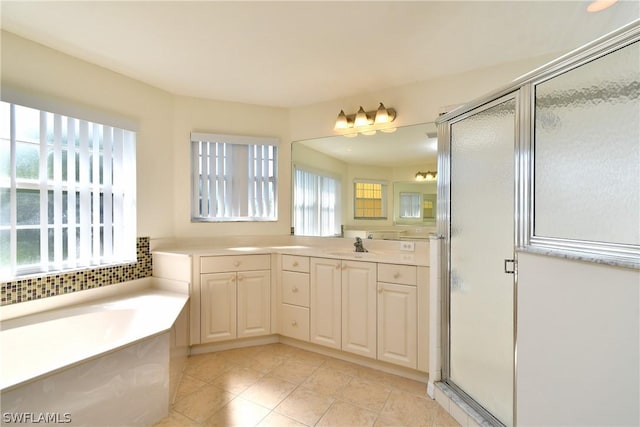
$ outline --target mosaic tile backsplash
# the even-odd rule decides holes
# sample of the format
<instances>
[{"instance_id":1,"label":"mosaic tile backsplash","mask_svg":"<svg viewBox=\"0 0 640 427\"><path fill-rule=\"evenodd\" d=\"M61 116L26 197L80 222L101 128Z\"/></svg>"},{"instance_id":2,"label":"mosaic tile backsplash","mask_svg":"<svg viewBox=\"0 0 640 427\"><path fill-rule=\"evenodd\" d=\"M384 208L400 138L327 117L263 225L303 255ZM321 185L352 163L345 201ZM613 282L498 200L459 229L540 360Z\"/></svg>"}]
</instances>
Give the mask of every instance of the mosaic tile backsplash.
<instances>
[{"instance_id":1,"label":"mosaic tile backsplash","mask_svg":"<svg viewBox=\"0 0 640 427\"><path fill-rule=\"evenodd\" d=\"M152 259L149 248L150 237L138 237L137 242L137 262L128 264L79 270L67 273L52 274L0 283L1 306L12 304L94 288L100 287L151 276L152 272Z\"/></svg>"}]
</instances>

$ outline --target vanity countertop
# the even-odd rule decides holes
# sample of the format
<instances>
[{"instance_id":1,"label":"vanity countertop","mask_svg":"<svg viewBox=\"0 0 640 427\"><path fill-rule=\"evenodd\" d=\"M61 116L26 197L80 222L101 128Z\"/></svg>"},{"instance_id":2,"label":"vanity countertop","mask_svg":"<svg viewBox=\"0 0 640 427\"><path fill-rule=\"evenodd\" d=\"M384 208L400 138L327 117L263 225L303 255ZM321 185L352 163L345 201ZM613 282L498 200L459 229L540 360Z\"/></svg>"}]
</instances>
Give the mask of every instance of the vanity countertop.
<instances>
[{"instance_id":1,"label":"vanity countertop","mask_svg":"<svg viewBox=\"0 0 640 427\"><path fill-rule=\"evenodd\" d=\"M193 256L217 256L263 254L276 254L293 255L372 262L424 266L429 266L428 244L416 241L414 251L400 251L400 241L384 241L364 240L364 246L369 252L354 252L353 239L331 238L314 238L293 236L288 240L282 238L270 239L266 237L209 239L205 242L200 240L186 240L162 242L152 247L152 253L178 254Z\"/></svg>"}]
</instances>

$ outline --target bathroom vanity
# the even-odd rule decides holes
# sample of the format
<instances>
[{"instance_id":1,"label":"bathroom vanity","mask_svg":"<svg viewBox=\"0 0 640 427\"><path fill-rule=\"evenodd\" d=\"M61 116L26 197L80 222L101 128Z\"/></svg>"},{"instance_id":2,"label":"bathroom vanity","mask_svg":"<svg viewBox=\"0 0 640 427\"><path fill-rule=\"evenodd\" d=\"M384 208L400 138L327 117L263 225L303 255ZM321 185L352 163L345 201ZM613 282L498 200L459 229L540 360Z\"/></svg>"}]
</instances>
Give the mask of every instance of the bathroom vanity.
<instances>
[{"instance_id":1,"label":"bathroom vanity","mask_svg":"<svg viewBox=\"0 0 640 427\"><path fill-rule=\"evenodd\" d=\"M190 341L192 354L270 342L283 342L359 363L405 374L414 378L425 379L429 361L429 259L427 243L417 242L413 252L401 252L398 242L365 240L369 252L354 252L352 239L310 238L291 237L266 244L267 238L243 239L239 241L229 238L191 246L187 243L164 243L152 251L154 276L190 281Z\"/></svg>"}]
</instances>

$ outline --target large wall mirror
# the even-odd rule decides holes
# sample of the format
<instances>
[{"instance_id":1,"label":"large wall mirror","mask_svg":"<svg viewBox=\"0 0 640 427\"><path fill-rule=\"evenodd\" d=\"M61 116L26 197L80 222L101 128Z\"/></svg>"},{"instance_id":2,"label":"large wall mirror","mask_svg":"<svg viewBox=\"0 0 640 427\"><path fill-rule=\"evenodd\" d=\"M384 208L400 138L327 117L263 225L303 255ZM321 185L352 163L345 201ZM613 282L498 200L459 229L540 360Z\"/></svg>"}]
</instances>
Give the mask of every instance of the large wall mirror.
<instances>
[{"instance_id":1,"label":"large wall mirror","mask_svg":"<svg viewBox=\"0 0 640 427\"><path fill-rule=\"evenodd\" d=\"M437 158L437 129L434 122L402 127L391 133L378 132L374 135L359 135L355 137L335 136L294 142L292 146L293 180L292 214L294 234L310 236L338 236L383 239L427 239L429 233L435 231Z\"/></svg>"}]
</instances>

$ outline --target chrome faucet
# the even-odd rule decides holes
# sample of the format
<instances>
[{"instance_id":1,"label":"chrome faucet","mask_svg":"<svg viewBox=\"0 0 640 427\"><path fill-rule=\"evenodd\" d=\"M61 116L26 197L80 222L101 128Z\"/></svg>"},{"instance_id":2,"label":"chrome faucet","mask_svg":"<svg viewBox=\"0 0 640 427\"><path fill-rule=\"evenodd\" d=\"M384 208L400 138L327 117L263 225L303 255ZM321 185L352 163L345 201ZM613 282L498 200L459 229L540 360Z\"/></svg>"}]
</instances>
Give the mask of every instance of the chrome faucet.
<instances>
[{"instance_id":1,"label":"chrome faucet","mask_svg":"<svg viewBox=\"0 0 640 427\"><path fill-rule=\"evenodd\" d=\"M368 252L368 250L363 247L363 243L361 238L359 237L355 237L356 241L354 244L355 248L355 252Z\"/></svg>"}]
</instances>

